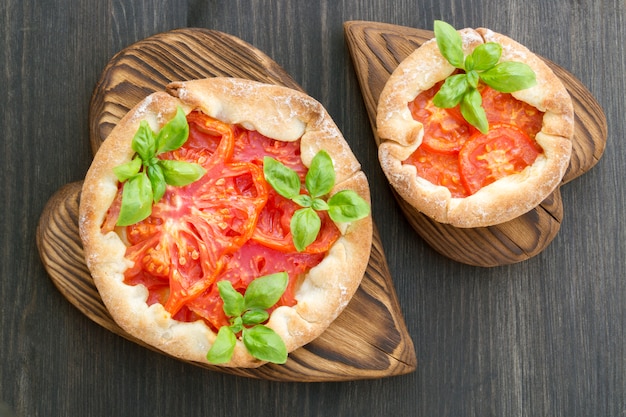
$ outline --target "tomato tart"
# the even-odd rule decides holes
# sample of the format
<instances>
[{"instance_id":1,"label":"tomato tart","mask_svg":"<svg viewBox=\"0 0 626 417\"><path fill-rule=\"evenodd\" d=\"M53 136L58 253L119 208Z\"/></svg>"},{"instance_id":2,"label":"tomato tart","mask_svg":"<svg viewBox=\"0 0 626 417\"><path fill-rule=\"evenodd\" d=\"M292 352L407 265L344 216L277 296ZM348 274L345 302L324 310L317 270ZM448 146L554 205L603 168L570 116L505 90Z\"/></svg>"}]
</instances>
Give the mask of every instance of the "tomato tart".
<instances>
[{"instance_id":1,"label":"tomato tart","mask_svg":"<svg viewBox=\"0 0 626 417\"><path fill-rule=\"evenodd\" d=\"M403 60L390 76L379 98L376 121L378 134L380 138L379 159L384 173L399 196L420 212L439 222L462 228L483 227L502 223L520 216L540 204L560 183L569 164L574 130L573 102L563 84L542 59L520 44L506 36L484 28L455 31L460 37L456 66L444 54L436 38L427 41ZM499 91L477 76L479 72L470 70L480 68L490 56L486 51L498 50L497 64L523 63L532 70L536 82L531 87L509 92L503 82ZM482 104L488 123L484 129L477 129L476 125L468 122L460 106L437 106L436 96L445 83L459 74L467 75L468 91L472 89L474 103ZM480 48L480 55L467 58ZM451 82L453 92L459 85ZM492 70L489 75L502 75Z\"/></svg>"},{"instance_id":2,"label":"tomato tart","mask_svg":"<svg viewBox=\"0 0 626 417\"><path fill-rule=\"evenodd\" d=\"M81 196L79 225L88 267L105 305L117 323L131 335L168 354L186 360L209 364L207 353L214 345L222 327L235 328L218 283L227 281L230 288L242 295L258 278L281 273L289 277L286 287L276 303L266 308L266 318L254 319L279 335L288 353L317 338L344 309L359 285L368 264L372 239L372 221L369 212L354 221L335 221L322 209L318 210L319 232L314 240L303 249L296 249L290 225L298 206L294 201L316 200L317 208L331 205L333 197L349 190L369 205L370 198L368 182L347 142L321 104L305 94L285 87L232 78L216 78L170 83L164 91L151 94L132 109L115 127L99 149L86 176ZM142 151L134 141L143 124L157 135L179 111L183 112L188 128L188 137L182 146L147 158L142 165L154 166L162 161L185 161L200 167L202 175L190 183L177 186L168 183L146 217L136 222L122 225L118 222L126 194L116 169L132 163ZM303 184L315 158L321 151L330 157L335 180L328 194L309 200L304 185L300 200L287 198L272 188L264 174L264 165L269 158L297 173ZM257 367L268 361L251 354L239 335L247 327L238 321L232 355L219 365L234 367Z\"/></svg>"}]
</instances>

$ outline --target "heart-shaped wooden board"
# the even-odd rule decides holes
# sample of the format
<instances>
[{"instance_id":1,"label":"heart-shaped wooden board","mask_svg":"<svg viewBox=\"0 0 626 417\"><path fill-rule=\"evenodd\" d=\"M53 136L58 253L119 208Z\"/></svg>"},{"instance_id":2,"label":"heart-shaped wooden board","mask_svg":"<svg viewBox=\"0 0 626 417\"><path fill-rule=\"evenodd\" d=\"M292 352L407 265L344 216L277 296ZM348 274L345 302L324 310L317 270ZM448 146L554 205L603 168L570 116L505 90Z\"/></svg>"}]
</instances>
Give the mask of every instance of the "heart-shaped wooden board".
<instances>
[{"instance_id":1,"label":"heart-shaped wooden board","mask_svg":"<svg viewBox=\"0 0 626 417\"><path fill-rule=\"evenodd\" d=\"M417 363L413 344L404 322L378 232L375 230L369 265L360 287L346 309L318 339L291 353L285 365L268 364L255 369L236 369L196 364L214 370L249 377L283 381L336 381L378 378L409 373L416 369ZM181 29L156 35L131 45L112 58L94 91L90 107L90 140L94 154L117 122L136 104L153 91L162 91L170 81L223 76L245 78L289 87L301 90L300 86L279 66L260 51L236 37L215 31L203 29ZM151 348L123 331L112 319L102 301L85 264L82 246L78 231L78 212L82 182L65 185L51 197L41 216L37 233L37 244L43 264L58 290L85 315L107 329L139 344Z\"/></svg>"},{"instance_id":2,"label":"heart-shaped wooden board","mask_svg":"<svg viewBox=\"0 0 626 417\"><path fill-rule=\"evenodd\" d=\"M558 187L552 194L533 210L517 218L502 224L480 228L464 229L437 222L419 212L394 193L395 197L411 225L426 242L443 255L457 261L471 265L488 267L516 263L537 255L547 247L559 231L564 209ZM387 80L398 64L423 43L434 37L433 32L401 26L367 21L350 21L344 23L345 35L377 144L381 142L376 132L376 110L379 96ZM545 61L564 83L572 98L575 112L575 132L571 162L562 182L568 182L590 170L598 161L604 152L607 136L606 118L599 104L581 82L568 72L554 63Z\"/></svg>"}]
</instances>

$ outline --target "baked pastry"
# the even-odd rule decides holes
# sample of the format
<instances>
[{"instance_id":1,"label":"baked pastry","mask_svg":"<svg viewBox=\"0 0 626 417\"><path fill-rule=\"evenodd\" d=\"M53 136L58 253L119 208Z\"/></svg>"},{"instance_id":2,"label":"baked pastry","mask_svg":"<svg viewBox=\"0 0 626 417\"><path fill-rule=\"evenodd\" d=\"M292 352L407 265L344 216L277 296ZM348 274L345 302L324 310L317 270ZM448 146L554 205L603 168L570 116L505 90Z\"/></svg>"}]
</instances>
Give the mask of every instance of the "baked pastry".
<instances>
[{"instance_id":1,"label":"baked pastry","mask_svg":"<svg viewBox=\"0 0 626 417\"><path fill-rule=\"evenodd\" d=\"M131 335L168 354L186 360L235 367L255 367L274 360L252 354L240 335L249 327L244 316L248 313L250 322L273 330L282 340L287 353L317 338L346 306L359 285L368 264L372 238L368 182L348 144L321 104L305 94L287 88L239 79L219 78L170 83L165 92L153 93L137 105L120 121L99 149L86 176L81 196L79 226L87 263L102 299L116 322ZM185 161L202 170L200 176L183 186L168 185L145 219L120 227L127 182L120 181L119 166L126 170L143 152L134 140L147 125L156 136L181 113L188 126L188 138L182 146L145 159L142 165L150 167L163 161ZM243 295L252 282L276 274L289 277L279 301L262 307L250 301L249 310L232 313L217 282L228 281L231 290ZM296 244L291 218L308 202L315 208L321 223L319 233L303 246ZM298 174L298 198L286 198L273 188L266 171L267 159ZM333 183L324 195L312 195L307 172L321 154L330 156ZM368 208L352 221L334 213L333 197L348 195L344 189ZM206 359L222 328L229 328L234 338L231 355L216 361Z\"/></svg>"},{"instance_id":2,"label":"baked pastry","mask_svg":"<svg viewBox=\"0 0 626 417\"><path fill-rule=\"evenodd\" d=\"M391 75L379 97L376 122L380 140L379 159L386 177L399 196L420 212L439 222L462 228L481 227L503 223L522 215L540 204L560 183L569 164L574 128L574 117L571 99L565 87L544 61L526 48L508 37L483 28L475 29L458 30L461 61L454 66L442 53L436 39L428 40L401 62ZM433 100L446 80L460 74L467 76L477 64L474 58L469 65L466 58L479 48L502 51L497 64L523 62L534 72L536 83L532 86L511 92L500 92L477 79L478 71L473 71L477 101L484 108L489 126L481 131L461 114L458 105L446 108L434 106ZM469 68L463 69L463 57Z\"/></svg>"}]
</instances>

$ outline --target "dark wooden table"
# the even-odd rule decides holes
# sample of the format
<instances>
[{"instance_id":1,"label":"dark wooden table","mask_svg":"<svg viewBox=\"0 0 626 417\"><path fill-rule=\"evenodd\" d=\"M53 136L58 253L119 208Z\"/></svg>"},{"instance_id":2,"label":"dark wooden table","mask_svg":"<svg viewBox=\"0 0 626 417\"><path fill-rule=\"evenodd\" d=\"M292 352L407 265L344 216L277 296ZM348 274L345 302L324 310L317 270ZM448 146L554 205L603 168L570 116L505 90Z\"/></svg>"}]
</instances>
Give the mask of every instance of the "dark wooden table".
<instances>
[{"instance_id":1,"label":"dark wooden table","mask_svg":"<svg viewBox=\"0 0 626 417\"><path fill-rule=\"evenodd\" d=\"M0 182L4 186L0 240L0 416L13 412L19 416L494 416L576 416L615 417L626 416L626 250L624 152L626 101L626 6L623 0L482 0L400 1L378 0L315 1L97 0L3 0L0 6L0 125L4 134L0 155ZM40 260L35 241L37 222L46 202L62 185L83 179L90 162L88 114L90 96L105 65L117 51L152 34L184 27L211 28L239 37L272 57L311 95L324 104L352 146L370 180L374 198L373 210L406 323L414 342L419 365L414 373L381 379L325 383L286 383L244 378L195 367L142 348L96 325L70 304L53 285ZM433 19L444 19L458 28L484 26L506 34L571 72L592 92L606 113L609 134L605 153L594 169L561 188L565 214L558 236L542 253L522 263L492 268L473 267L451 261L434 251L412 230L392 196L377 162L375 144L344 36L343 21L368 20L432 30Z\"/></svg>"}]
</instances>

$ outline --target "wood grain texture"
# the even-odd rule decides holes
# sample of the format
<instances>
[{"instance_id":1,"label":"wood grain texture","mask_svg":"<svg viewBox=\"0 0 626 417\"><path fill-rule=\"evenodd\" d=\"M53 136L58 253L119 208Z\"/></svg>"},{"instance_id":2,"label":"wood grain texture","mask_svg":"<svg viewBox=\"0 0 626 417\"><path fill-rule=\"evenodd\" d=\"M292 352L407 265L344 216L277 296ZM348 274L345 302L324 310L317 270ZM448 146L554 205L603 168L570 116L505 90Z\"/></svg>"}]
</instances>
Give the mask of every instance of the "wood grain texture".
<instances>
[{"instance_id":1,"label":"wood grain texture","mask_svg":"<svg viewBox=\"0 0 626 417\"><path fill-rule=\"evenodd\" d=\"M394 192L395 197L411 225L429 245L442 254L456 261L476 266L490 267L522 262L542 252L551 242L559 231L563 215L563 206L558 188L536 208L517 218L501 224L487 227L465 229L437 222L413 208ZM376 110L380 94L387 80L399 63L424 42L433 38L434 34L430 31L368 21L350 21L344 23L346 39L359 81L376 142L380 144L376 126ZM574 76L553 63L546 61L563 82L572 96L575 112L575 132L571 161L561 183L566 183L590 170L598 161L604 152L607 136L606 118L600 106L592 95Z\"/></svg>"},{"instance_id":2,"label":"wood grain texture","mask_svg":"<svg viewBox=\"0 0 626 417\"><path fill-rule=\"evenodd\" d=\"M160 33L140 41L118 52L106 66L100 79L94 90L90 106L90 142L94 154L115 125L126 112L150 93L163 90L164 86L171 82L218 76L229 76L257 80L301 90L300 86L295 82L289 74L265 54L238 38L221 32L199 28L174 30Z\"/></svg>"},{"instance_id":3,"label":"wood grain texture","mask_svg":"<svg viewBox=\"0 0 626 417\"><path fill-rule=\"evenodd\" d=\"M193 363L209 369L242 376L282 381L335 381L378 378L409 373L416 369L416 359L413 344L404 322L378 233L375 229L371 257L362 284L346 309L318 339L290 354L286 365L268 364L256 369L235 369ZM91 127L91 143L94 153L122 116L145 96L155 91L161 91L170 81L195 79L221 75L246 78L302 89L279 66L261 52L237 38L219 32L199 29L181 29L154 36L131 45L116 55L105 69L92 97L90 113ZM67 299L92 320L111 331L142 345L152 349L125 332L113 321L102 302L84 262L77 222L81 182L66 185L51 198L42 214L37 235L38 248L47 271L55 285Z\"/></svg>"}]
</instances>

